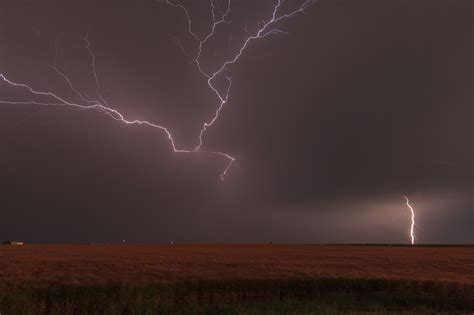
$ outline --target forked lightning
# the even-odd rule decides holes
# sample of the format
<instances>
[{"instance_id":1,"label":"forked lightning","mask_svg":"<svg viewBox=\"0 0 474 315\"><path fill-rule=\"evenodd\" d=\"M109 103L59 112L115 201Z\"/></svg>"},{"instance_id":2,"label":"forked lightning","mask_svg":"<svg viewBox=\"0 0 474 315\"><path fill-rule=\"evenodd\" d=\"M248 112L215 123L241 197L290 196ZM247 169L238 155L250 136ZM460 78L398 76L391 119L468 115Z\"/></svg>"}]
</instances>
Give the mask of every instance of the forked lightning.
<instances>
[{"instance_id":1,"label":"forked lightning","mask_svg":"<svg viewBox=\"0 0 474 315\"><path fill-rule=\"evenodd\" d=\"M213 72L206 71L201 63L202 52L204 47L209 40L214 37L219 26L224 23L232 23L228 20L232 7L231 0L226 0L226 10L218 16L216 6L216 0L210 0L212 23L208 34L201 37L193 30L191 17L187 8L179 2L168 0L157 0L157 2L182 11L187 21L187 28L189 33L195 40L197 44L197 54L192 58L192 62L207 82L208 88L215 94L218 103L215 111L209 119L203 122L198 137L198 143L193 149L186 149L178 146L170 130L161 124L144 120L133 120L127 119L125 114L110 106L101 93L99 77L96 71L96 57L93 51L88 37L84 37L85 48L88 52L91 60L91 69L96 89L94 98L89 97L77 89L68 75L61 71L54 60L52 67L56 74L66 82L69 88L77 97L76 101L67 99L59 94L48 90L44 91L36 89L31 85L12 79L4 73L0 73L0 79L6 84L12 88L24 89L30 99L26 101L18 100L0 99L0 103L14 105L65 106L88 110L93 110L101 112L107 116L126 125L140 125L160 130L167 136L174 152L181 153L196 153L201 152L220 156L225 158L228 162L220 175L222 181L235 160L230 154L217 151L207 151L202 149L204 133L218 120L221 111L228 101L232 85L232 79L227 73L228 67L236 63L245 51L250 42L265 38L270 35L284 33L276 27L279 22L306 12L314 0L307 0L298 4L297 8L290 12L281 12L283 0L277 0L273 5L270 16L262 20L256 31L245 39L242 44L227 60L216 66L217 71ZM224 79L227 84L225 88L219 89L216 84L217 78Z\"/></svg>"}]
</instances>

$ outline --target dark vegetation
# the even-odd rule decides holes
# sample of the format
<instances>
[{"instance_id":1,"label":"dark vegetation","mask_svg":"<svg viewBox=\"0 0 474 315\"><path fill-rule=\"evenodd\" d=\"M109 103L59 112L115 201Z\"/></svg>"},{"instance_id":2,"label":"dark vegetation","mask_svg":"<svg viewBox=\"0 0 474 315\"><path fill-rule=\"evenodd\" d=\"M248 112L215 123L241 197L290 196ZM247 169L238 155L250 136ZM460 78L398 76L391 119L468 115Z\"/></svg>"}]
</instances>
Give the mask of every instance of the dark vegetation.
<instances>
[{"instance_id":1,"label":"dark vegetation","mask_svg":"<svg viewBox=\"0 0 474 315\"><path fill-rule=\"evenodd\" d=\"M0 314L79 314L300 314L470 314L474 311L474 249L470 247L420 247L277 245L26 245L18 247L0 247Z\"/></svg>"},{"instance_id":2,"label":"dark vegetation","mask_svg":"<svg viewBox=\"0 0 474 315\"><path fill-rule=\"evenodd\" d=\"M451 283L382 280L326 278L328 279L283 281L273 280L222 282L206 281L170 284L112 284L104 286L68 286L30 289L10 287L0 291L0 309L3 314L175 314L258 314L262 313L323 314L362 314L368 312L402 314L470 314L474 309L474 286L462 286Z\"/></svg>"}]
</instances>

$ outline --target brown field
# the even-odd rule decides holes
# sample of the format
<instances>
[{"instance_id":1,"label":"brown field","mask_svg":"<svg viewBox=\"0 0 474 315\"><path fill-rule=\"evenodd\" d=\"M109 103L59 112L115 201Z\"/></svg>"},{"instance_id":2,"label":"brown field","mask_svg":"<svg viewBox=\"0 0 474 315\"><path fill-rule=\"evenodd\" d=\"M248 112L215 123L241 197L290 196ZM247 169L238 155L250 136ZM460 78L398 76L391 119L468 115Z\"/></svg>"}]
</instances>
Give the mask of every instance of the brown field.
<instances>
[{"instance_id":1,"label":"brown field","mask_svg":"<svg viewBox=\"0 0 474 315\"><path fill-rule=\"evenodd\" d=\"M44 245L0 246L0 285L36 287L55 284L62 285L100 285L119 282L130 283L176 283L181 281L264 280L288 280L330 278L378 279L428 281L470 286L474 285L474 247L399 247L377 246L283 245L146 245L117 244L115 245Z\"/></svg>"}]
</instances>

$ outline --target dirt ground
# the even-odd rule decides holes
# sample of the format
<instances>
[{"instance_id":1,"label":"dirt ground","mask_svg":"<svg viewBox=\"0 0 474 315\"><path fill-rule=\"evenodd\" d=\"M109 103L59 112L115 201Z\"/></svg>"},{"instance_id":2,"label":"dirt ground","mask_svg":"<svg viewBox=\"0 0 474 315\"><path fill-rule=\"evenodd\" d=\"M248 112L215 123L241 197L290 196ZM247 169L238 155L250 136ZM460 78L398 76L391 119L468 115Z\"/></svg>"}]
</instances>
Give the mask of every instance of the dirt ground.
<instances>
[{"instance_id":1,"label":"dirt ground","mask_svg":"<svg viewBox=\"0 0 474 315\"><path fill-rule=\"evenodd\" d=\"M97 245L48 245L0 246L0 285L29 285L40 286L54 284L98 285L121 282L176 282L186 280L237 280L260 279L311 279L323 277L386 279L401 279L427 281L452 282L470 285L474 285L474 247L420 247L297 245L187 245L183 244L165 245L135 245L131 244Z\"/></svg>"}]
</instances>

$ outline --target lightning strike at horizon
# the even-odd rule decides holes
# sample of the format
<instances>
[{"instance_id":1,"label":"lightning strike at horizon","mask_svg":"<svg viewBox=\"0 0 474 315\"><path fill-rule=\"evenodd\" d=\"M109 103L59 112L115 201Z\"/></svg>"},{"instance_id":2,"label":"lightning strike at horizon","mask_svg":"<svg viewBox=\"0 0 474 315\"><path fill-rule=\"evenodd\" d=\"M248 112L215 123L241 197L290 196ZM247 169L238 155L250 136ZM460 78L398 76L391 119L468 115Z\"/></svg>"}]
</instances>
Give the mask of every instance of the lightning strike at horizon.
<instances>
[{"instance_id":1,"label":"lightning strike at horizon","mask_svg":"<svg viewBox=\"0 0 474 315\"><path fill-rule=\"evenodd\" d=\"M85 95L75 87L69 77L58 67L55 56L51 67L56 74L66 82L70 90L77 96L78 101L68 100L56 93L49 91L40 91L28 84L10 80L4 73L0 73L0 79L12 88L20 88L26 90L33 99L26 101L19 101L0 99L0 103L12 105L64 106L87 110L93 110L101 112L109 117L126 125L140 125L161 130L165 133L171 145L173 151L177 153L205 153L223 157L228 161L226 166L219 176L222 181L236 159L228 153L216 151L207 151L202 149L204 133L218 120L220 113L228 102L233 80L226 72L229 66L235 64L244 53L250 42L265 38L270 35L286 33L278 29L276 24L282 21L293 17L301 13L305 15L307 8L316 0L306 0L294 10L288 13L280 13L283 0L277 0L273 7L271 16L267 21L263 20L262 25L258 25L256 31L248 36L234 54L225 61L217 66L215 72L209 72L205 70L201 63L202 52L205 45L216 33L216 29L223 23L233 23L227 19L231 12L231 0L227 0L225 12L217 16L215 0L210 0L212 23L209 33L201 38L193 29L191 17L187 8L180 3L169 0L156 0L157 3L163 3L168 6L179 9L183 12L186 19L188 32L197 42L197 52L191 61L207 82L209 88L218 100L217 108L209 119L203 122L198 137L198 143L193 149L187 149L179 148L176 143L170 130L163 125L145 120L130 120L122 113L110 106L101 93L100 81L96 69L96 57L92 49L88 34L84 38L85 46L91 61L90 66L95 85L96 100ZM217 78L222 78L228 83L224 89L219 89L215 82ZM183 46L178 42L185 55L189 56L184 50ZM246 33L248 33L247 25L245 27Z\"/></svg>"},{"instance_id":2,"label":"lightning strike at horizon","mask_svg":"<svg viewBox=\"0 0 474 315\"><path fill-rule=\"evenodd\" d=\"M414 245L415 243L415 236L414 232L415 222L415 213L413 208L410 204L410 203L409 199L405 196L403 197L405 198L407 207L410 209L411 215L411 225L410 230L411 244Z\"/></svg>"}]
</instances>

